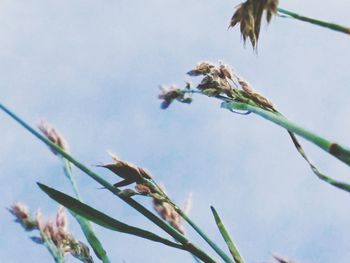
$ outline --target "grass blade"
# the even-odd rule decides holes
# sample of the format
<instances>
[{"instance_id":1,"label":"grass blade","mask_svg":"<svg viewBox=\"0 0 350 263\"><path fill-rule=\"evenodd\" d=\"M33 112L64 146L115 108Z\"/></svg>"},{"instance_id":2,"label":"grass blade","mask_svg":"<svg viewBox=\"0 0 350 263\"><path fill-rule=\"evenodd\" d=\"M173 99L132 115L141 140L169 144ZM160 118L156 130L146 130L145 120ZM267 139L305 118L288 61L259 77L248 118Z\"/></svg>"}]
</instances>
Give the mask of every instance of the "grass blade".
<instances>
[{"instance_id":1,"label":"grass blade","mask_svg":"<svg viewBox=\"0 0 350 263\"><path fill-rule=\"evenodd\" d=\"M203 230L188 217L182 210L177 207L176 206L176 210L184 219L209 245L226 263L233 263L233 262L229 256L214 242L205 234Z\"/></svg>"},{"instance_id":2,"label":"grass blade","mask_svg":"<svg viewBox=\"0 0 350 263\"><path fill-rule=\"evenodd\" d=\"M159 242L172 247L183 249L183 246L163 238L156 235L151 232L138 228L131 226L110 217L103 213L63 193L38 182L38 186L48 195L53 199L75 213L103 227L111 230L129 234L137 236L157 242Z\"/></svg>"},{"instance_id":3,"label":"grass blade","mask_svg":"<svg viewBox=\"0 0 350 263\"><path fill-rule=\"evenodd\" d=\"M231 254L235 262L236 263L244 263L244 262L238 250L229 234L226 229L219 216L217 212L213 206L211 206L211 209L215 220L219 230L228 247Z\"/></svg>"}]
</instances>

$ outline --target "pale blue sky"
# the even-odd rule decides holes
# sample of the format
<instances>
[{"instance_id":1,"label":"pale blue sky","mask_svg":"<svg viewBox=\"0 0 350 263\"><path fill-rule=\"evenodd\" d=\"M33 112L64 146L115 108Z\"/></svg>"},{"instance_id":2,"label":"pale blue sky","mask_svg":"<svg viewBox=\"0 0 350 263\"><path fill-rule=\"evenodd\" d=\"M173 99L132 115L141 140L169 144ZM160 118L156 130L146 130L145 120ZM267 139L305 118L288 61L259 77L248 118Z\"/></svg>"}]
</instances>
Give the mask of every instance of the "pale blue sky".
<instances>
[{"instance_id":1,"label":"pale blue sky","mask_svg":"<svg viewBox=\"0 0 350 263\"><path fill-rule=\"evenodd\" d=\"M182 84L190 78L184 74L201 60L226 62L277 105L280 110L296 122L326 137L350 145L349 108L349 36L290 19L275 18L270 26L262 28L258 56L248 46L244 48L237 29L226 31L234 7L240 1L124 1L79 1L1 0L0 5L0 100L33 125L44 119L55 125L69 141L73 154L87 165L110 161L106 151L111 150L124 159L149 169L158 181L163 183L177 202L182 203L189 192L193 193L192 218L216 241L224 247L211 215L209 205L215 206L235 239L248 263L271 261L271 252L277 252L305 263L350 262L350 228L349 195L317 180L312 172L293 147L285 131L255 116L238 116L220 109L218 101L196 96L192 105L173 104L167 111L160 110L157 97L159 84ZM60 163L49 150L6 116L0 113L0 128L2 141L0 149L0 173L3 183L0 199L0 257L8 262L50 262L50 257L46 250L32 242L5 208L16 201L23 201L33 208L41 207L46 214L54 214L56 204L40 191L34 182L39 181L69 193L69 186L61 171ZM95 227L113 262L193 262L188 254L136 238ZM76 171L84 199L90 204L123 221L153 230L153 226L130 208L107 192L98 190L95 181ZM281 7L307 15L349 25L349 2L344 0L322 2L312 0L308 1L280 1ZM346 181L350 169L306 142L306 149L314 161L328 174ZM71 229L78 237L83 238L76 223L71 219ZM114 176L96 169L112 181L117 180ZM205 247L193 233L188 233L192 237Z\"/></svg>"}]
</instances>

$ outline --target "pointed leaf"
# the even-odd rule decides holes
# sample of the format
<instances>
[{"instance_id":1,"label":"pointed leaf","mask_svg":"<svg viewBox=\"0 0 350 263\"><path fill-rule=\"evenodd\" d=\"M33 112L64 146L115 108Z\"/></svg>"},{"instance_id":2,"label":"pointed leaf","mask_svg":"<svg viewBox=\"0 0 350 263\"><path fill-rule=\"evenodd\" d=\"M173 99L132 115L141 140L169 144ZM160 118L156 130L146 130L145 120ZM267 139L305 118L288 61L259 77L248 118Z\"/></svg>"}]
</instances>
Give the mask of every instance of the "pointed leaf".
<instances>
[{"instance_id":1,"label":"pointed leaf","mask_svg":"<svg viewBox=\"0 0 350 263\"><path fill-rule=\"evenodd\" d=\"M217 225L222 236L226 243L233 258L235 262L236 263L245 263L240 255L238 250L235 245L233 241L222 222L218 214L213 206L211 206L211 209Z\"/></svg>"},{"instance_id":2,"label":"pointed leaf","mask_svg":"<svg viewBox=\"0 0 350 263\"><path fill-rule=\"evenodd\" d=\"M111 230L130 234L154 241L162 243L166 245L180 249L184 249L183 246L163 238L148 231L128 225L109 216L81 202L76 199L69 196L61 192L40 183L37 183L40 188L53 199L75 213L101 226Z\"/></svg>"}]
</instances>

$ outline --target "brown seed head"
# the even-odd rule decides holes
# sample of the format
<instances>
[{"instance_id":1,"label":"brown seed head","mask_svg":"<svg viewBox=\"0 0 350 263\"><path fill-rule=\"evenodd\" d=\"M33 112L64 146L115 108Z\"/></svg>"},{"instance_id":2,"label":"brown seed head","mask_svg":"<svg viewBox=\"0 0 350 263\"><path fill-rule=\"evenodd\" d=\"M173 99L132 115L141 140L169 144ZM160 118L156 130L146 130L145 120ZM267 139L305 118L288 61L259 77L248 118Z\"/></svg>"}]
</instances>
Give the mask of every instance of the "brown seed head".
<instances>
[{"instance_id":1,"label":"brown seed head","mask_svg":"<svg viewBox=\"0 0 350 263\"><path fill-rule=\"evenodd\" d=\"M232 80L235 76L230 66L226 64L222 64L222 62L219 67L220 69L220 75L227 79Z\"/></svg>"},{"instance_id":2,"label":"brown seed head","mask_svg":"<svg viewBox=\"0 0 350 263\"><path fill-rule=\"evenodd\" d=\"M105 165L101 165L101 166L106 168L122 178L127 180L131 182L140 182L143 178L147 179L151 179L151 177L150 172L131 163L121 160L115 155L111 153L110 154L111 156L114 161L114 163Z\"/></svg>"},{"instance_id":3,"label":"brown seed head","mask_svg":"<svg viewBox=\"0 0 350 263\"><path fill-rule=\"evenodd\" d=\"M238 81L241 87L245 92L250 93L254 92L254 91L250 84L246 81L240 78L239 77Z\"/></svg>"},{"instance_id":4,"label":"brown seed head","mask_svg":"<svg viewBox=\"0 0 350 263\"><path fill-rule=\"evenodd\" d=\"M248 0L236 7L236 10L231 19L229 27L233 27L240 23L240 29L244 42L249 39L253 47L256 48L257 42L259 38L262 17L265 10L267 22L271 21L272 16L277 14L278 0Z\"/></svg>"},{"instance_id":5,"label":"brown seed head","mask_svg":"<svg viewBox=\"0 0 350 263\"><path fill-rule=\"evenodd\" d=\"M215 65L214 65L209 62L208 62L204 61L206 62L201 62L195 67L196 68L186 73L189 74L187 75L194 76L204 75L207 74L212 73L212 70L215 69Z\"/></svg>"}]
</instances>

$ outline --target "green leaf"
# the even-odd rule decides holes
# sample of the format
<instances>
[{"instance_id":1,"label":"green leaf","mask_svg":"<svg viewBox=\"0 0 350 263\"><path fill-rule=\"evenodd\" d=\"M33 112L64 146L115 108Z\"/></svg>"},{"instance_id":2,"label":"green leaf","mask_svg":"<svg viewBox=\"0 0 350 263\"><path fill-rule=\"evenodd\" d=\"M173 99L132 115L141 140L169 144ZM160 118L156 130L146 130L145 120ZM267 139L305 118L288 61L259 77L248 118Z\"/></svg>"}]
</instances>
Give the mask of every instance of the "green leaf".
<instances>
[{"instance_id":1,"label":"green leaf","mask_svg":"<svg viewBox=\"0 0 350 263\"><path fill-rule=\"evenodd\" d=\"M129 234L133 235L157 242L162 243L171 247L180 249L184 249L182 245L173 242L163 238L148 231L128 225L109 216L63 193L40 183L37 183L40 188L48 195L53 199L64 206L68 209L77 214L101 226L111 230Z\"/></svg>"},{"instance_id":2,"label":"green leaf","mask_svg":"<svg viewBox=\"0 0 350 263\"><path fill-rule=\"evenodd\" d=\"M222 236L226 243L233 258L235 262L236 263L244 263L244 262L239 252L232 239L227 231L218 214L213 206L211 206L211 209L217 225Z\"/></svg>"}]
</instances>

